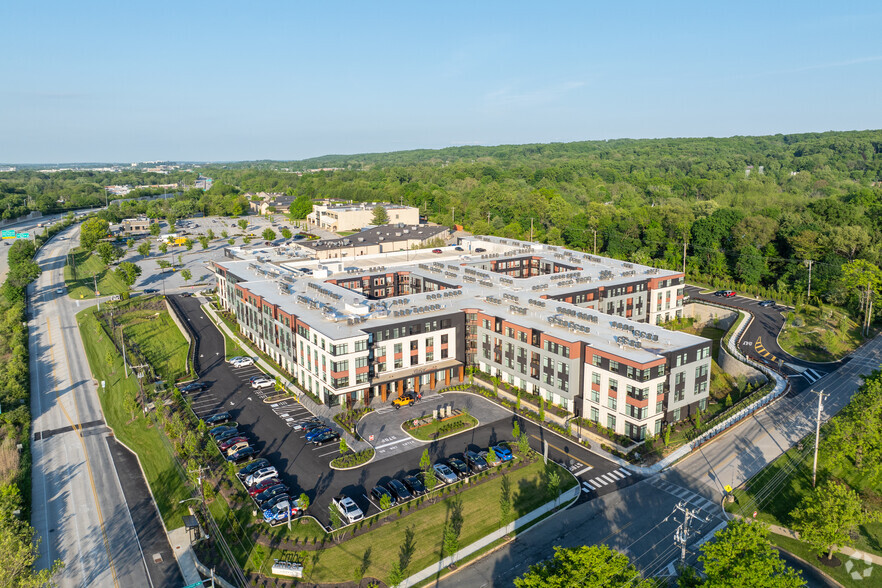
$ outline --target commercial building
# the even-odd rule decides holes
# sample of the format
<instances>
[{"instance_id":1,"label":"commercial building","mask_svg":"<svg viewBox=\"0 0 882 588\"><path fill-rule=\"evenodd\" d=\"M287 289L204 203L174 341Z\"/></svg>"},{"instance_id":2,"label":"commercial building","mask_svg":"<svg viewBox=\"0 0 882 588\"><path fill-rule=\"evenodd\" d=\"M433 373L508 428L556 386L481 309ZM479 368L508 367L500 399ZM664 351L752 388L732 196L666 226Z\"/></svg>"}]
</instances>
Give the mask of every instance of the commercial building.
<instances>
[{"instance_id":1,"label":"commercial building","mask_svg":"<svg viewBox=\"0 0 882 588\"><path fill-rule=\"evenodd\" d=\"M150 219L146 217L141 217L135 218L124 219L119 226L123 234L129 235L149 233L151 225L158 222L156 219Z\"/></svg>"},{"instance_id":2,"label":"commercial building","mask_svg":"<svg viewBox=\"0 0 882 588\"><path fill-rule=\"evenodd\" d=\"M446 245L451 237L451 231L445 226L411 225L383 225L359 232L349 236L335 239L324 239L298 242L297 246L309 254L319 259L352 258L361 256L405 250L433 245Z\"/></svg>"},{"instance_id":3,"label":"commercial building","mask_svg":"<svg viewBox=\"0 0 882 588\"><path fill-rule=\"evenodd\" d=\"M408 390L438 389L467 380L466 368L472 366L569 411L637 439L660 432L663 423L679 421L705 408L709 393L711 341L690 334L665 330L656 324L682 315L683 274L580 253L559 247L491 237L471 237L460 240L461 251L447 246L440 255L427 250L372 254L343 260L293 260L274 249L247 252L255 258L214 263L221 305L233 312L244 334L295 377L298 383L330 405L359 401L384 403Z\"/></svg>"},{"instance_id":4,"label":"commercial building","mask_svg":"<svg viewBox=\"0 0 882 588\"><path fill-rule=\"evenodd\" d=\"M383 206L388 216L388 224L400 224L417 225L420 221L418 208L387 203L355 203L351 204L314 204L313 211L307 216L307 220L311 225L335 232L344 231L356 231L373 224L374 210L377 205Z\"/></svg>"},{"instance_id":5,"label":"commercial building","mask_svg":"<svg viewBox=\"0 0 882 588\"><path fill-rule=\"evenodd\" d=\"M256 195L261 200L250 200L249 206L252 213L264 215L267 214L288 214L291 205L297 197L278 193L269 193L261 192Z\"/></svg>"}]
</instances>

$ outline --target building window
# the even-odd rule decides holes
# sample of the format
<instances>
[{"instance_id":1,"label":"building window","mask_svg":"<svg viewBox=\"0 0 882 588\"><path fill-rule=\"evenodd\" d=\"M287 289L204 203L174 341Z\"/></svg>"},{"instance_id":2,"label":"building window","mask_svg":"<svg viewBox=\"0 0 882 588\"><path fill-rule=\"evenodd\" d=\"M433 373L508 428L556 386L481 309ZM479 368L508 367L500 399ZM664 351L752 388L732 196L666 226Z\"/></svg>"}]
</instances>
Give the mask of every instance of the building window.
<instances>
[{"instance_id":1,"label":"building window","mask_svg":"<svg viewBox=\"0 0 882 588\"><path fill-rule=\"evenodd\" d=\"M367 348L367 340L359 340L361 341L356 341L354 345L354 350L357 352L361 351L365 351Z\"/></svg>"},{"instance_id":2,"label":"building window","mask_svg":"<svg viewBox=\"0 0 882 588\"><path fill-rule=\"evenodd\" d=\"M599 411L597 408L593 407L590 410L590 420L594 422L599 422Z\"/></svg>"},{"instance_id":3,"label":"building window","mask_svg":"<svg viewBox=\"0 0 882 588\"><path fill-rule=\"evenodd\" d=\"M618 389L618 384L616 379L611 378L609 381L609 390L612 392L617 393Z\"/></svg>"},{"instance_id":4,"label":"building window","mask_svg":"<svg viewBox=\"0 0 882 588\"><path fill-rule=\"evenodd\" d=\"M608 397L608 408L612 410L616 410L617 408L617 399L613 397Z\"/></svg>"},{"instance_id":5,"label":"building window","mask_svg":"<svg viewBox=\"0 0 882 588\"><path fill-rule=\"evenodd\" d=\"M665 374L666 369L666 365L664 364L662 364L658 366L658 375L660 376L664 376Z\"/></svg>"},{"instance_id":6,"label":"building window","mask_svg":"<svg viewBox=\"0 0 882 588\"><path fill-rule=\"evenodd\" d=\"M706 410L707 403L707 399L701 399L699 402L699 411L703 412L704 411Z\"/></svg>"},{"instance_id":7,"label":"building window","mask_svg":"<svg viewBox=\"0 0 882 588\"><path fill-rule=\"evenodd\" d=\"M664 404L665 403L661 400L660 400L656 402L656 414L663 412Z\"/></svg>"},{"instance_id":8,"label":"building window","mask_svg":"<svg viewBox=\"0 0 882 588\"><path fill-rule=\"evenodd\" d=\"M592 384L598 385L599 386L601 382L601 377L599 373L592 373Z\"/></svg>"},{"instance_id":9,"label":"building window","mask_svg":"<svg viewBox=\"0 0 882 588\"><path fill-rule=\"evenodd\" d=\"M447 344L448 342L448 335L446 334L442 334L441 337L440 341L442 345Z\"/></svg>"},{"instance_id":10,"label":"building window","mask_svg":"<svg viewBox=\"0 0 882 588\"><path fill-rule=\"evenodd\" d=\"M618 361L610 360L609 367L609 371L611 372L618 373L619 367L619 363Z\"/></svg>"},{"instance_id":11,"label":"building window","mask_svg":"<svg viewBox=\"0 0 882 588\"><path fill-rule=\"evenodd\" d=\"M434 352L432 351L427 351L426 354L426 360L427 362L435 360L434 359Z\"/></svg>"},{"instance_id":12,"label":"building window","mask_svg":"<svg viewBox=\"0 0 882 588\"><path fill-rule=\"evenodd\" d=\"M396 358L394 361L394 365L395 369L399 369L403 367L403 359L401 358Z\"/></svg>"},{"instance_id":13,"label":"building window","mask_svg":"<svg viewBox=\"0 0 882 588\"><path fill-rule=\"evenodd\" d=\"M705 381L700 383L699 383L697 387L696 386L695 394L702 394L706 392L707 392L707 382Z\"/></svg>"},{"instance_id":14,"label":"building window","mask_svg":"<svg viewBox=\"0 0 882 588\"><path fill-rule=\"evenodd\" d=\"M607 427L612 430L615 430L616 424L616 417L613 415L608 415L607 418Z\"/></svg>"},{"instance_id":15,"label":"building window","mask_svg":"<svg viewBox=\"0 0 882 588\"><path fill-rule=\"evenodd\" d=\"M592 356L592 365L596 367L600 367L601 365L601 358L600 356L596 354Z\"/></svg>"},{"instance_id":16,"label":"building window","mask_svg":"<svg viewBox=\"0 0 882 588\"><path fill-rule=\"evenodd\" d=\"M591 401L595 403L599 403L599 397L600 399L599 391L592 390L591 393Z\"/></svg>"},{"instance_id":17,"label":"building window","mask_svg":"<svg viewBox=\"0 0 882 588\"><path fill-rule=\"evenodd\" d=\"M674 395L674 401L677 402L682 402L684 398L684 391L682 390L675 390Z\"/></svg>"},{"instance_id":18,"label":"building window","mask_svg":"<svg viewBox=\"0 0 882 588\"><path fill-rule=\"evenodd\" d=\"M679 408L675 408L672 414L673 421L676 422L680 420L681 409Z\"/></svg>"},{"instance_id":19,"label":"building window","mask_svg":"<svg viewBox=\"0 0 882 588\"><path fill-rule=\"evenodd\" d=\"M440 352L440 355L441 359L444 359L448 357L448 349L446 348L442 348Z\"/></svg>"}]
</instances>

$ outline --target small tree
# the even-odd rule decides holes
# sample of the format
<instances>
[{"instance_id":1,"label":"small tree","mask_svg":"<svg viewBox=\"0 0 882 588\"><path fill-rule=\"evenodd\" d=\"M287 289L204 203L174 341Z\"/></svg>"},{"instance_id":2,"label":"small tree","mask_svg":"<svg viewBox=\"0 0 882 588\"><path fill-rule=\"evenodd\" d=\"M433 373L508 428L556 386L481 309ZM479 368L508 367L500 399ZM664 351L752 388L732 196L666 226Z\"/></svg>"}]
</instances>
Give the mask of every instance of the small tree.
<instances>
[{"instance_id":1,"label":"small tree","mask_svg":"<svg viewBox=\"0 0 882 588\"><path fill-rule=\"evenodd\" d=\"M309 507L310 503L310 499L306 493L301 493L301 494L298 500L301 509L305 511Z\"/></svg>"},{"instance_id":2,"label":"small tree","mask_svg":"<svg viewBox=\"0 0 882 588\"><path fill-rule=\"evenodd\" d=\"M443 543L443 549L444 555L448 557L453 555L458 551L459 547L458 535L453 524L449 523L444 526Z\"/></svg>"},{"instance_id":3,"label":"small tree","mask_svg":"<svg viewBox=\"0 0 882 588\"><path fill-rule=\"evenodd\" d=\"M522 391L518 388L516 399L516 411L520 412L521 406L521 397Z\"/></svg>"},{"instance_id":4,"label":"small tree","mask_svg":"<svg viewBox=\"0 0 882 588\"><path fill-rule=\"evenodd\" d=\"M573 548L556 547L553 558L530 566L529 572L514 580L515 588L543 588L551 586L577 586L581 588L605 588L621 586L631 588L649 588L650 582L642 579L639 572L630 563L628 557L603 544Z\"/></svg>"},{"instance_id":5,"label":"small tree","mask_svg":"<svg viewBox=\"0 0 882 588\"><path fill-rule=\"evenodd\" d=\"M702 424L701 419L701 412L697 410L695 418L695 429L700 429Z\"/></svg>"},{"instance_id":6,"label":"small tree","mask_svg":"<svg viewBox=\"0 0 882 588\"><path fill-rule=\"evenodd\" d=\"M170 267L171 264L166 260L164 259L160 259L156 261L160 268L164 269Z\"/></svg>"},{"instance_id":7,"label":"small tree","mask_svg":"<svg viewBox=\"0 0 882 588\"><path fill-rule=\"evenodd\" d=\"M187 283L191 278L192 280L192 275L189 269L183 269L181 272L181 276Z\"/></svg>"},{"instance_id":8,"label":"small tree","mask_svg":"<svg viewBox=\"0 0 882 588\"><path fill-rule=\"evenodd\" d=\"M546 493L550 499L555 500L559 497L561 492L560 487L560 477L554 465L549 464L546 470Z\"/></svg>"},{"instance_id":9,"label":"small tree","mask_svg":"<svg viewBox=\"0 0 882 588\"><path fill-rule=\"evenodd\" d=\"M188 238L186 238L183 243L183 245L187 251L188 251L192 250L193 246L193 241Z\"/></svg>"},{"instance_id":10,"label":"small tree","mask_svg":"<svg viewBox=\"0 0 882 588\"><path fill-rule=\"evenodd\" d=\"M531 450L529 444L529 440L526 433L522 433L518 440L518 450L520 454L524 456L528 456Z\"/></svg>"},{"instance_id":11,"label":"small tree","mask_svg":"<svg viewBox=\"0 0 882 588\"><path fill-rule=\"evenodd\" d=\"M203 250L206 250L209 246L210 238L204 235L200 235L198 238Z\"/></svg>"},{"instance_id":12,"label":"small tree","mask_svg":"<svg viewBox=\"0 0 882 588\"><path fill-rule=\"evenodd\" d=\"M229 234L228 233L226 230L222 230L221 235L221 237L225 239L228 238Z\"/></svg>"},{"instance_id":13,"label":"small tree","mask_svg":"<svg viewBox=\"0 0 882 588\"><path fill-rule=\"evenodd\" d=\"M419 463L419 467L424 473L429 471L431 467L431 460L427 447L423 452Z\"/></svg>"},{"instance_id":14,"label":"small tree","mask_svg":"<svg viewBox=\"0 0 882 588\"><path fill-rule=\"evenodd\" d=\"M397 586L404 581L405 578L404 573L401 569L398 562L393 562L392 567L387 578L387 585L391 587Z\"/></svg>"},{"instance_id":15,"label":"small tree","mask_svg":"<svg viewBox=\"0 0 882 588\"><path fill-rule=\"evenodd\" d=\"M386 209L381 204L377 204L373 210L372 225L383 225L389 223L389 218Z\"/></svg>"},{"instance_id":16,"label":"small tree","mask_svg":"<svg viewBox=\"0 0 882 588\"><path fill-rule=\"evenodd\" d=\"M214 240L216 236L212 229L209 228L207 231L207 238L210 240Z\"/></svg>"},{"instance_id":17,"label":"small tree","mask_svg":"<svg viewBox=\"0 0 882 588\"><path fill-rule=\"evenodd\" d=\"M142 272L141 268L137 264L130 262L122 262L115 271L116 275L129 287L133 285Z\"/></svg>"},{"instance_id":18,"label":"small tree","mask_svg":"<svg viewBox=\"0 0 882 588\"><path fill-rule=\"evenodd\" d=\"M128 238L126 242L127 246L128 249L132 249L134 247L135 243L135 239L130 237L131 238Z\"/></svg>"},{"instance_id":19,"label":"small tree","mask_svg":"<svg viewBox=\"0 0 882 588\"><path fill-rule=\"evenodd\" d=\"M517 441L520 437L521 433L519 422L518 420L515 420L512 431L512 438Z\"/></svg>"},{"instance_id":20,"label":"small tree","mask_svg":"<svg viewBox=\"0 0 882 588\"><path fill-rule=\"evenodd\" d=\"M498 461L498 456L492 446L488 450L487 455L487 459L488 463L492 463Z\"/></svg>"},{"instance_id":21,"label":"small tree","mask_svg":"<svg viewBox=\"0 0 882 588\"><path fill-rule=\"evenodd\" d=\"M101 258L104 264L108 265L121 257L123 253L122 250L106 241L103 241L97 244L96 251Z\"/></svg>"},{"instance_id":22,"label":"small tree","mask_svg":"<svg viewBox=\"0 0 882 588\"><path fill-rule=\"evenodd\" d=\"M262 233L262 236L265 241L274 241L276 237L276 233L270 228L266 228Z\"/></svg>"},{"instance_id":23,"label":"small tree","mask_svg":"<svg viewBox=\"0 0 882 588\"><path fill-rule=\"evenodd\" d=\"M538 415L540 422L544 422L545 420L545 402L544 398L540 397L539 402L539 411Z\"/></svg>"},{"instance_id":24,"label":"small tree","mask_svg":"<svg viewBox=\"0 0 882 588\"><path fill-rule=\"evenodd\" d=\"M670 436L672 425L673 424L667 424L667 426L665 426L664 439L664 446L668 446L670 442Z\"/></svg>"},{"instance_id":25,"label":"small tree","mask_svg":"<svg viewBox=\"0 0 882 588\"><path fill-rule=\"evenodd\" d=\"M292 234L291 230L284 226L281 230L281 234L284 239L288 239L292 238L293 234Z\"/></svg>"},{"instance_id":26,"label":"small tree","mask_svg":"<svg viewBox=\"0 0 882 588\"><path fill-rule=\"evenodd\" d=\"M507 474L503 474L500 487L500 496L499 501L501 517L503 525L507 524L511 511L512 504L511 495L511 487L510 480Z\"/></svg>"},{"instance_id":27,"label":"small tree","mask_svg":"<svg viewBox=\"0 0 882 588\"><path fill-rule=\"evenodd\" d=\"M340 438L339 447L339 453L344 454L348 451L348 447L346 441L343 437Z\"/></svg>"},{"instance_id":28,"label":"small tree","mask_svg":"<svg viewBox=\"0 0 882 588\"><path fill-rule=\"evenodd\" d=\"M149 231L151 235L155 237L159 236L160 232L161 232L161 228L158 222L150 223L150 227Z\"/></svg>"},{"instance_id":29,"label":"small tree","mask_svg":"<svg viewBox=\"0 0 882 588\"><path fill-rule=\"evenodd\" d=\"M805 497L797 508L791 512L794 530L800 532L801 539L818 551L819 555L825 553L828 559L832 557L834 546L853 546L852 532L855 527L876 521L879 517L865 511L860 496L846 484L835 482L825 482L817 487L811 494Z\"/></svg>"},{"instance_id":30,"label":"small tree","mask_svg":"<svg viewBox=\"0 0 882 588\"><path fill-rule=\"evenodd\" d=\"M381 509L385 511L391 508L392 505L391 500L391 496L388 494L383 494L380 499L379 505Z\"/></svg>"},{"instance_id":31,"label":"small tree","mask_svg":"<svg viewBox=\"0 0 882 588\"><path fill-rule=\"evenodd\" d=\"M238 219L237 224L242 231L246 230L248 223L247 219L242 218L244 219Z\"/></svg>"},{"instance_id":32,"label":"small tree","mask_svg":"<svg viewBox=\"0 0 882 588\"><path fill-rule=\"evenodd\" d=\"M150 253L150 245L149 241L144 241L138 246L137 250L139 254L143 257L148 257Z\"/></svg>"},{"instance_id":33,"label":"small tree","mask_svg":"<svg viewBox=\"0 0 882 588\"><path fill-rule=\"evenodd\" d=\"M796 588L805 585L799 573L787 566L769 540L766 527L762 523L732 519L725 528L715 534L715 540L704 543L701 549L702 554L698 559L703 563L704 571L707 576L706 582L692 583L687 584L711 588L730 586L761 586L771 588Z\"/></svg>"}]
</instances>

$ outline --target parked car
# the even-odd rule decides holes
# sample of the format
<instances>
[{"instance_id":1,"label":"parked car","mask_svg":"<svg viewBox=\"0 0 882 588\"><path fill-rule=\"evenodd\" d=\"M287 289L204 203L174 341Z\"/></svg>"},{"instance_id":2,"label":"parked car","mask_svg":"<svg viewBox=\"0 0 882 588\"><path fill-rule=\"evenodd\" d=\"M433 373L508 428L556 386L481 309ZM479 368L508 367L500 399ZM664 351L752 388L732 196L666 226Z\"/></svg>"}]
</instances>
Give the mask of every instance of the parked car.
<instances>
[{"instance_id":1,"label":"parked car","mask_svg":"<svg viewBox=\"0 0 882 588\"><path fill-rule=\"evenodd\" d=\"M390 506L396 504L397 500L388 489L380 485L376 485L370 492L371 497L375 500L378 506L380 505L383 496L389 496L390 500Z\"/></svg>"},{"instance_id":2,"label":"parked car","mask_svg":"<svg viewBox=\"0 0 882 588\"><path fill-rule=\"evenodd\" d=\"M411 499L413 496L401 481L396 479L392 479L387 483L387 487L390 493L396 502L400 502Z\"/></svg>"},{"instance_id":3,"label":"parked car","mask_svg":"<svg viewBox=\"0 0 882 588\"><path fill-rule=\"evenodd\" d=\"M327 424L320 420L316 418L316 419L304 424L301 428L301 432L302 431L307 433L316 429L327 428Z\"/></svg>"},{"instance_id":4,"label":"parked car","mask_svg":"<svg viewBox=\"0 0 882 588\"><path fill-rule=\"evenodd\" d=\"M292 427L293 430L298 431L305 430L307 427L312 425L319 426L323 425L323 422L317 417L309 417L311 418L295 423Z\"/></svg>"},{"instance_id":5,"label":"parked car","mask_svg":"<svg viewBox=\"0 0 882 588\"><path fill-rule=\"evenodd\" d=\"M420 496L426 493L426 488L422 481L418 477L414 475L405 476L403 480L404 483L414 496Z\"/></svg>"},{"instance_id":6,"label":"parked car","mask_svg":"<svg viewBox=\"0 0 882 588\"><path fill-rule=\"evenodd\" d=\"M723 292L722 297L726 297L727 298L736 296L736 292L731 290L728 290Z\"/></svg>"},{"instance_id":7,"label":"parked car","mask_svg":"<svg viewBox=\"0 0 882 588\"><path fill-rule=\"evenodd\" d=\"M463 251L465 250L461 247L458 246L453 249L456 251Z\"/></svg>"},{"instance_id":8,"label":"parked car","mask_svg":"<svg viewBox=\"0 0 882 588\"><path fill-rule=\"evenodd\" d=\"M397 409L408 406L417 402L417 394L413 391L409 391L404 393L400 396L393 400L393 405Z\"/></svg>"},{"instance_id":9,"label":"parked car","mask_svg":"<svg viewBox=\"0 0 882 588\"><path fill-rule=\"evenodd\" d=\"M479 248L481 247L474 249L475 253L482 253L486 252L486 249L484 248Z\"/></svg>"},{"instance_id":10,"label":"parked car","mask_svg":"<svg viewBox=\"0 0 882 588\"><path fill-rule=\"evenodd\" d=\"M761 307L773 307L777 304L775 300L765 300L759 303L760 308Z\"/></svg>"},{"instance_id":11,"label":"parked car","mask_svg":"<svg viewBox=\"0 0 882 588\"><path fill-rule=\"evenodd\" d=\"M306 433L305 438L307 442L311 442L318 436L326 432L330 432L332 428L326 426L322 427L313 429Z\"/></svg>"},{"instance_id":12,"label":"parked car","mask_svg":"<svg viewBox=\"0 0 882 588\"><path fill-rule=\"evenodd\" d=\"M246 477L251 474L262 468L267 467L271 464L269 462L266 458L261 458L256 460L244 467L237 472L240 477Z\"/></svg>"},{"instance_id":13,"label":"parked car","mask_svg":"<svg viewBox=\"0 0 882 588\"><path fill-rule=\"evenodd\" d=\"M728 291L726 290L719 290L713 293L715 294L712 295L719 297L725 295L725 293Z\"/></svg>"},{"instance_id":14,"label":"parked car","mask_svg":"<svg viewBox=\"0 0 882 588\"><path fill-rule=\"evenodd\" d=\"M240 433L237 428L233 428L224 431L215 436L214 435L214 440L219 444L229 439L239 436Z\"/></svg>"},{"instance_id":15,"label":"parked car","mask_svg":"<svg viewBox=\"0 0 882 588\"><path fill-rule=\"evenodd\" d=\"M145 288L147 289L143 289L143 293L148 294L154 294L159 292L159 290L157 289L149 288Z\"/></svg>"},{"instance_id":16,"label":"parked car","mask_svg":"<svg viewBox=\"0 0 882 588\"><path fill-rule=\"evenodd\" d=\"M220 434L231 429L237 429L238 423L234 421L213 427L209 431L209 435L215 438Z\"/></svg>"},{"instance_id":17,"label":"parked car","mask_svg":"<svg viewBox=\"0 0 882 588\"><path fill-rule=\"evenodd\" d=\"M266 501L263 505L264 510L269 509L278 504L284 501L290 501L291 499L288 494L280 494Z\"/></svg>"},{"instance_id":18,"label":"parked car","mask_svg":"<svg viewBox=\"0 0 882 588\"><path fill-rule=\"evenodd\" d=\"M220 412L222 413L217 413L205 418L204 421L206 425L211 426L215 426L219 425L224 424L232 420L232 415L228 412Z\"/></svg>"},{"instance_id":19,"label":"parked car","mask_svg":"<svg viewBox=\"0 0 882 588\"><path fill-rule=\"evenodd\" d=\"M196 381L185 385L178 389L183 393L187 393L201 391L208 389L211 385L205 382L200 382Z\"/></svg>"},{"instance_id":20,"label":"parked car","mask_svg":"<svg viewBox=\"0 0 882 588\"><path fill-rule=\"evenodd\" d=\"M493 446L492 447L497 456L501 462L507 462L513 460L513 453L508 443L504 441L502 441Z\"/></svg>"},{"instance_id":21,"label":"parked car","mask_svg":"<svg viewBox=\"0 0 882 588\"><path fill-rule=\"evenodd\" d=\"M242 449L246 448L250 446L249 442L247 440L243 440L235 443L229 446L224 451L225 455L228 456L233 454Z\"/></svg>"},{"instance_id":22,"label":"parked car","mask_svg":"<svg viewBox=\"0 0 882 588\"><path fill-rule=\"evenodd\" d=\"M272 507L264 510L263 513L264 522L283 522L289 520L289 518L296 518L301 513L301 509L295 505L291 504L290 500L283 500Z\"/></svg>"},{"instance_id":23,"label":"parked car","mask_svg":"<svg viewBox=\"0 0 882 588\"><path fill-rule=\"evenodd\" d=\"M261 389L270 387L274 386L274 381L267 378L259 378L251 382L252 389Z\"/></svg>"},{"instance_id":24,"label":"parked car","mask_svg":"<svg viewBox=\"0 0 882 588\"><path fill-rule=\"evenodd\" d=\"M234 357L229 360L229 363L234 367L242 367L249 366L254 364L253 358L249 357L244 357L238 356L240 357Z\"/></svg>"},{"instance_id":25,"label":"parked car","mask_svg":"<svg viewBox=\"0 0 882 588\"><path fill-rule=\"evenodd\" d=\"M252 446L247 446L237 451L232 454L227 456L227 461L234 463L240 463L246 461L253 458L257 454L257 450Z\"/></svg>"},{"instance_id":26,"label":"parked car","mask_svg":"<svg viewBox=\"0 0 882 588\"><path fill-rule=\"evenodd\" d=\"M438 254L442 253L442 250L440 248L436 248L432 250L432 253Z\"/></svg>"},{"instance_id":27,"label":"parked car","mask_svg":"<svg viewBox=\"0 0 882 588\"><path fill-rule=\"evenodd\" d=\"M288 488L283 484L277 484L256 495L254 499L259 506L261 506L269 500L279 495L288 493Z\"/></svg>"},{"instance_id":28,"label":"parked car","mask_svg":"<svg viewBox=\"0 0 882 588\"><path fill-rule=\"evenodd\" d=\"M445 462L459 479L463 479L469 476L469 469L467 465L461 460L457 458L450 458Z\"/></svg>"},{"instance_id":29,"label":"parked car","mask_svg":"<svg viewBox=\"0 0 882 588\"><path fill-rule=\"evenodd\" d=\"M456 482L458 478L454 471L448 466L442 463L438 463L433 466L433 470L435 474L436 478L438 478L441 483L448 484Z\"/></svg>"},{"instance_id":30,"label":"parked car","mask_svg":"<svg viewBox=\"0 0 882 588\"><path fill-rule=\"evenodd\" d=\"M320 446L327 442L336 441L340 439L340 434L336 431L331 430L323 433L312 439L312 443L318 446Z\"/></svg>"},{"instance_id":31,"label":"parked car","mask_svg":"<svg viewBox=\"0 0 882 588\"><path fill-rule=\"evenodd\" d=\"M278 472L275 467L269 466L261 469L248 476L246 479L246 485L249 487L276 476Z\"/></svg>"},{"instance_id":32,"label":"parked car","mask_svg":"<svg viewBox=\"0 0 882 588\"><path fill-rule=\"evenodd\" d=\"M237 443L243 442L246 443L248 442L246 438L241 435L237 435L219 442L218 441L218 446L221 451L225 451Z\"/></svg>"},{"instance_id":33,"label":"parked car","mask_svg":"<svg viewBox=\"0 0 882 588\"><path fill-rule=\"evenodd\" d=\"M488 450L478 452L478 455L485 460L489 467L494 467L502 463L499 457L494 453L492 459L489 450Z\"/></svg>"},{"instance_id":34,"label":"parked car","mask_svg":"<svg viewBox=\"0 0 882 588\"><path fill-rule=\"evenodd\" d=\"M470 450L463 453L465 461L472 473L477 473L488 469L487 461L479 454Z\"/></svg>"},{"instance_id":35,"label":"parked car","mask_svg":"<svg viewBox=\"0 0 882 588\"><path fill-rule=\"evenodd\" d=\"M353 523L362 519L364 515L360 508L357 505L351 498L342 495L332 499L333 503L336 507L347 523Z\"/></svg>"},{"instance_id":36,"label":"parked car","mask_svg":"<svg viewBox=\"0 0 882 588\"><path fill-rule=\"evenodd\" d=\"M248 491L249 495L253 497L268 489L273 486L280 484L280 480L276 477L271 477L249 488Z\"/></svg>"}]
</instances>

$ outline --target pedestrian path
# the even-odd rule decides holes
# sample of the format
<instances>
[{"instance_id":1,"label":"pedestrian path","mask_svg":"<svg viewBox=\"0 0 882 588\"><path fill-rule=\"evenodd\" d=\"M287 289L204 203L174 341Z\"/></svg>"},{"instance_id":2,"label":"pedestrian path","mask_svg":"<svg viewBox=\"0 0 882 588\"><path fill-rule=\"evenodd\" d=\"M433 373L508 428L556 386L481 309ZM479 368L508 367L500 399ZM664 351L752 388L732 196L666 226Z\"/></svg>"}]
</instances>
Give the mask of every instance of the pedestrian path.
<instances>
[{"instance_id":1,"label":"pedestrian path","mask_svg":"<svg viewBox=\"0 0 882 588\"><path fill-rule=\"evenodd\" d=\"M700 509L707 513L718 514L720 507L712 501L697 494L684 487L664 481L658 476L648 479L649 484L656 488L674 496L680 500Z\"/></svg>"}]
</instances>

